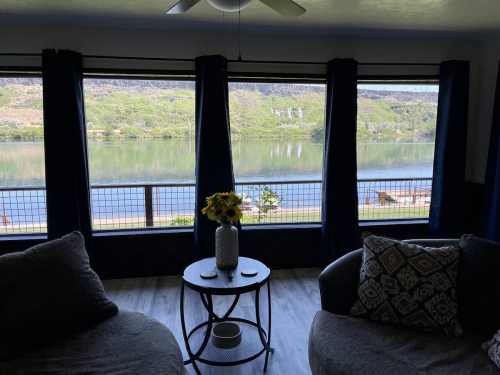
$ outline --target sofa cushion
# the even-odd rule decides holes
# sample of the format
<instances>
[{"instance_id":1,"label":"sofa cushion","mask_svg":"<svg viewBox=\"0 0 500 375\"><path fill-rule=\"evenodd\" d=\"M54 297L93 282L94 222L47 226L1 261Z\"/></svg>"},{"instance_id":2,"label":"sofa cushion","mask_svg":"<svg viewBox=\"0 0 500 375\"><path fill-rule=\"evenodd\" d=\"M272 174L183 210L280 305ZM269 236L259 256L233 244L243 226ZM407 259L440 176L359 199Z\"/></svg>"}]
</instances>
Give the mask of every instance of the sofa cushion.
<instances>
[{"instance_id":1,"label":"sofa cushion","mask_svg":"<svg viewBox=\"0 0 500 375\"><path fill-rule=\"evenodd\" d=\"M466 329L476 330L480 329L485 331L491 337L500 326L500 243L487 240L481 239L472 235L463 235L459 244L462 250L462 257L459 275L459 310L462 321Z\"/></svg>"},{"instance_id":2,"label":"sofa cushion","mask_svg":"<svg viewBox=\"0 0 500 375\"><path fill-rule=\"evenodd\" d=\"M71 334L80 329L110 317L117 313L117 306L106 297L102 284L95 272L90 268L88 255L85 249L83 236L77 231L58 239L35 246L23 252L8 254L0 256L0 330L2 338L0 342L0 359L14 356L66 334Z\"/></svg>"},{"instance_id":3,"label":"sofa cushion","mask_svg":"<svg viewBox=\"0 0 500 375\"><path fill-rule=\"evenodd\" d=\"M494 336L492 339L484 343L482 347L488 355L491 361L500 369L500 329Z\"/></svg>"},{"instance_id":4,"label":"sofa cushion","mask_svg":"<svg viewBox=\"0 0 500 375\"><path fill-rule=\"evenodd\" d=\"M314 318L309 337L309 361L313 375L402 375L473 375L500 374L500 372L488 358L485 352L481 350L481 343L484 337L454 337L416 331L351 317L333 314L325 311L319 311Z\"/></svg>"},{"instance_id":5,"label":"sofa cushion","mask_svg":"<svg viewBox=\"0 0 500 375\"><path fill-rule=\"evenodd\" d=\"M181 375L185 373L181 353L177 342L171 332L162 324L139 313L122 312L117 315L69 338L25 354L17 358L0 363L0 374L19 375L53 375L57 374L88 375L105 375L114 374L126 375L130 374L153 375L163 374L176 375Z\"/></svg>"},{"instance_id":6,"label":"sofa cushion","mask_svg":"<svg viewBox=\"0 0 500 375\"><path fill-rule=\"evenodd\" d=\"M360 281L358 291L358 297L351 309L352 315L382 322L396 324L428 331L440 331L447 334L459 336L462 332L458 319L458 314L456 290L458 268L460 256L460 248L451 246L439 248L424 247L376 236L370 236L364 239L363 254L363 259L360 272Z\"/></svg>"}]
</instances>

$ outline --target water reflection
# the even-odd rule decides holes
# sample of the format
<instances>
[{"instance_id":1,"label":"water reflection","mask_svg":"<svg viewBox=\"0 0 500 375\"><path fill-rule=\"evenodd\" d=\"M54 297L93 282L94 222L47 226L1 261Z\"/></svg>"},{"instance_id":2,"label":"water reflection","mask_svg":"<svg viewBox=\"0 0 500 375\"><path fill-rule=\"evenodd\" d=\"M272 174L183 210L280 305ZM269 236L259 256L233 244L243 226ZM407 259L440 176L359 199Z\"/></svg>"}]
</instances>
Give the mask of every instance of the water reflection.
<instances>
[{"instance_id":1,"label":"water reflection","mask_svg":"<svg viewBox=\"0 0 500 375\"><path fill-rule=\"evenodd\" d=\"M138 182L194 182L195 149L193 140L174 139L161 141L89 142L89 156L91 184ZM270 141L256 139L234 142L233 147L233 158L236 179L242 181L271 179L275 180L292 179L319 179L322 171L323 145L308 140ZM363 178L432 177L433 144L360 144L358 148L358 177ZM44 180L43 148L42 143L14 142L0 143L0 186L42 185Z\"/></svg>"}]
</instances>

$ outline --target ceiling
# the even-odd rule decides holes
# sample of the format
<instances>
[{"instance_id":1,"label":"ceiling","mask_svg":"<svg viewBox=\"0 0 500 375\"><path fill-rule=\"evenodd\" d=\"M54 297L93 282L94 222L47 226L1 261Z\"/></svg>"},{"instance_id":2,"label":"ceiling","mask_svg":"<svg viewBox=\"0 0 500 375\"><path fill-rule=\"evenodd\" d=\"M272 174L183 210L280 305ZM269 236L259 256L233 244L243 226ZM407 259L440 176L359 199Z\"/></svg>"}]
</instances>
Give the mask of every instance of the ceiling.
<instances>
[{"instance_id":1,"label":"ceiling","mask_svg":"<svg viewBox=\"0 0 500 375\"><path fill-rule=\"evenodd\" d=\"M287 18L278 15L257 0L253 1L241 14L243 27L258 29L272 28L285 30L316 31L337 29L356 30L366 29L459 32L471 32L500 31L500 0L294 0L307 9L306 15L296 18ZM203 0L186 14L180 15L165 15L164 11L176 0L0 0L0 17L3 22L74 22L92 25L120 25L126 27L143 27L222 28L234 25L237 19L235 14L223 14L210 6Z\"/></svg>"}]
</instances>

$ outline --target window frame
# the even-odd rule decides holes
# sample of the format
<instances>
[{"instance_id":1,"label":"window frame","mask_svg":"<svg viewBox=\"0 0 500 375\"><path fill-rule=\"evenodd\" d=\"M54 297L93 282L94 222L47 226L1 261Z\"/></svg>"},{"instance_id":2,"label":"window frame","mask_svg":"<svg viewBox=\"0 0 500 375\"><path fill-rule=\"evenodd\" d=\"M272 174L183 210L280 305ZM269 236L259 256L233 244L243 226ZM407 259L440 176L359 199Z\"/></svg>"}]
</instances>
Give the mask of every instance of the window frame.
<instances>
[{"instance_id":1,"label":"window frame","mask_svg":"<svg viewBox=\"0 0 500 375\"><path fill-rule=\"evenodd\" d=\"M5 78L39 78L42 82L42 128L44 128L43 107L43 75L41 67L18 67L2 66L0 69L0 79ZM0 233L0 240L4 241L15 240L30 240L47 239L48 235L47 230L44 232L32 232L10 233ZM43 140L44 150L44 184L43 188L45 192L47 188L46 186L45 165L45 139ZM46 218L47 222L47 203L45 200Z\"/></svg>"},{"instance_id":2,"label":"window frame","mask_svg":"<svg viewBox=\"0 0 500 375\"><path fill-rule=\"evenodd\" d=\"M195 72L191 71L152 70L122 69L84 69L82 73L82 84L87 79L142 80L175 81L185 81L196 82ZM194 224L189 226L150 226L126 228L100 229L94 229L92 211L91 214L91 224L92 236L103 237L110 236L136 234L147 234L176 233L193 232L194 228ZM127 186L138 185L139 187L149 185L144 183L143 185L131 183L121 185ZM85 131L85 139L88 146L88 135ZM89 183L90 191L92 191L92 185L89 177ZM106 184L112 186L116 186L120 184ZM196 110L194 107L194 114L196 117ZM87 151L87 160L90 154ZM85 102L85 90L84 92L84 104ZM147 215L145 211L145 221ZM196 98L196 89L195 91L195 100ZM155 182L150 185L156 185ZM195 213L193 209L193 218Z\"/></svg>"},{"instance_id":3,"label":"window frame","mask_svg":"<svg viewBox=\"0 0 500 375\"><path fill-rule=\"evenodd\" d=\"M357 87L361 84L385 84L383 83L392 84L419 84L440 85L440 78L439 74L423 75L374 75L369 74L365 75L359 75L357 81ZM372 219L364 220L358 219L359 227L368 227L380 225L388 225L427 224L429 221L429 217L425 218L406 218L384 219ZM430 179L434 179L432 175Z\"/></svg>"},{"instance_id":4,"label":"window frame","mask_svg":"<svg viewBox=\"0 0 500 375\"><path fill-rule=\"evenodd\" d=\"M327 85L327 79L325 75L313 74L289 74L283 73L279 74L271 73L236 73L228 72L228 83L256 83L309 84L321 84L325 85L325 118L323 124L326 125L326 107ZM292 228L313 228L321 226L321 217L319 221L300 221L289 223L262 223L242 224L242 228L251 230L258 229ZM322 184L322 175L318 181ZM292 182L295 180L289 180ZM313 182L317 182L315 179Z\"/></svg>"}]
</instances>

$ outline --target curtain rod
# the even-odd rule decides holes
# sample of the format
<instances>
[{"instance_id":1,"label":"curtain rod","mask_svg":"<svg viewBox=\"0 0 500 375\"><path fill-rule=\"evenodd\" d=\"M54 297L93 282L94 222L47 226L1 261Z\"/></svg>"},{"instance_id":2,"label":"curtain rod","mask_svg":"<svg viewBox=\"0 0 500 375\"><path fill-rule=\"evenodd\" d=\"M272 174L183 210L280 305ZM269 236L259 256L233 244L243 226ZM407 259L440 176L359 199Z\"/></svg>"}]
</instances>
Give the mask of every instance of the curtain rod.
<instances>
[{"instance_id":1,"label":"curtain rod","mask_svg":"<svg viewBox=\"0 0 500 375\"><path fill-rule=\"evenodd\" d=\"M182 62L194 62L196 59L188 58L174 58L152 57L124 56L100 55L81 55L85 58L96 59L129 60L161 61ZM273 64L308 65L326 65L328 62L304 61L303 62L297 61L275 60L252 60L228 59L228 63L242 63L265 64ZM441 63L401 62L360 62L359 65L364 66L439 66ZM42 53L0 53L0 56L21 57L41 57Z\"/></svg>"}]
</instances>

